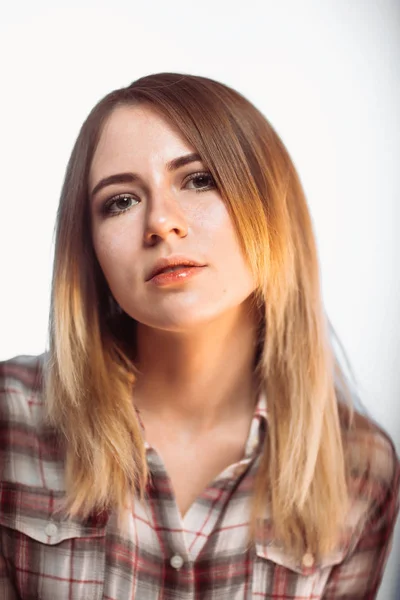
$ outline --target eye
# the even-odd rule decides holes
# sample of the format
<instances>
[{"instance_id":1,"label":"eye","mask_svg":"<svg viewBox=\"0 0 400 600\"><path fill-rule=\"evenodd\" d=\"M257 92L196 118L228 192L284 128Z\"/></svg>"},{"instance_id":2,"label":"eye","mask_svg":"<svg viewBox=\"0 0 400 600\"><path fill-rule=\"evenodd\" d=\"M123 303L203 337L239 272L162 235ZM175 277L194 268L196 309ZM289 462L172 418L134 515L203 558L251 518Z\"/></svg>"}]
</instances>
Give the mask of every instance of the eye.
<instances>
[{"instance_id":1,"label":"eye","mask_svg":"<svg viewBox=\"0 0 400 600\"><path fill-rule=\"evenodd\" d=\"M115 216L124 212L128 210L140 202L130 194L120 194L111 198L106 201L103 207L103 213L106 215Z\"/></svg>"},{"instance_id":2,"label":"eye","mask_svg":"<svg viewBox=\"0 0 400 600\"><path fill-rule=\"evenodd\" d=\"M205 191L217 187L212 176L209 172L200 172L198 173L193 173L186 179L186 183L193 183L193 187L189 187L188 189L193 189L197 192Z\"/></svg>"}]
</instances>

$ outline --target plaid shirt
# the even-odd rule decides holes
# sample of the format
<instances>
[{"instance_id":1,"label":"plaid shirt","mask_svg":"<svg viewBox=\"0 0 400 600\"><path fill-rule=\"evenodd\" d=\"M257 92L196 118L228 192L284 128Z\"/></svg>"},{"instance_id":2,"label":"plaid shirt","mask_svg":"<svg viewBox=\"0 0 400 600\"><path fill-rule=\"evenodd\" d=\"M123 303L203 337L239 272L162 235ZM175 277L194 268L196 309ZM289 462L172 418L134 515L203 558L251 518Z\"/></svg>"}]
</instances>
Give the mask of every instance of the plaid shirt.
<instances>
[{"instance_id":1,"label":"plaid shirt","mask_svg":"<svg viewBox=\"0 0 400 600\"><path fill-rule=\"evenodd\" d=\"M115 511L90 516L87 520L58 518L53 513L57 500L63 497L63 457L55 442L55 433L40 424L44 407L42 393L33 386L44 357L20 357L0 364L0 600L147 600L245 600L252 599L301 600L375 599L389 550L391 538L399 505L399 463L390 439L375 426L368 434L375 450L369 472L374 492L369 502L362 496L359 485L350 486L352 501L347 524L347 533L337 551L317 561L307 552L300 563L271 536L263 541L261 535L247 548L246 541L250 497L259 460L262 441L267 429L266 399L260 396L253 419L243 459L225 469L200 495L182 520L176 504L169 479L162 462L155 450L148 446L146 452L152 480L145 503L136 502L123 537L117 532ZM271 516L266 505L265 517L259 533L271 532ZM353 434L349 441L357 451L357 435Z\"/></svg>"}]
</instances>

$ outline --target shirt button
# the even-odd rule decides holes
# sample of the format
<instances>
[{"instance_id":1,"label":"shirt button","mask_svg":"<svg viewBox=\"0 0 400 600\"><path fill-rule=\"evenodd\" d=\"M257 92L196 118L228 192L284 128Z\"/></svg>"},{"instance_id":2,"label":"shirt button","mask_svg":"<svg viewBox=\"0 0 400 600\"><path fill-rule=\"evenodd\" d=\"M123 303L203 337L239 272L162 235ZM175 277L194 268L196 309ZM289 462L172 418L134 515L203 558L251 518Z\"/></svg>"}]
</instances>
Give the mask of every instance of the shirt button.
<instances>
[{"instance_id":1,"label":"shirt button","mask_svg":"<svg viewBox=\"0 0 400 600\"><path fill-rule=\"evenodd\" d=\"M51 536L52 536L56 535L58 531L58 527L53 523L51 523L46 526L45 531L46 535Z\"/></svg>"},{"instance_id":2,"label":"shirt button","mask_svg":"<svg viewBox=\"0 0 400 600\"><path fill-rule=\"evenodd\" d=\"M183 566L184 562L183 558L179 555L175 555L170 559L170 563L172 567L178 570L179 569Z\"/></svg>"},{"instance_id":3,"label":"shirt button","mask_svg":"<svg viewBox=\"0 0 400 600\"><path fill-rule=\"evenodd\" d=\"M311 553L307 553L303 555L302 561L302 565L306 568L311 568L314 564L314 557Z\"/></svg>"}]
</instances>

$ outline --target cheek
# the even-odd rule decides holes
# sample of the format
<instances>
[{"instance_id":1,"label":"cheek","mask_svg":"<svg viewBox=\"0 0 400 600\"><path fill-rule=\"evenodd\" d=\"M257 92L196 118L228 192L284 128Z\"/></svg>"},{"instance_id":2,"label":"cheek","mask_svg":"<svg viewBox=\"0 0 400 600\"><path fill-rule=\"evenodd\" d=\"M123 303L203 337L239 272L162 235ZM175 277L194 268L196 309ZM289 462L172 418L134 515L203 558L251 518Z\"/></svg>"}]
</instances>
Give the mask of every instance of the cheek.
<instances>
[{"instance_id":1,"label":"cheek","mask_svg":"<svg viewBox=\"0 0 400 600\"><path fill-rule=\"evenodd\" d=\"M219 248L225 248L228 243L230 248L234 245L236 236L233 225L226 207L223 201L219 197L214 199L211 203L203 207L191 215L191 222L193 225L193 232L195 241L199 244L205 244L205 250L215 250L219 252ZM209 258L212 262L213 257L212 253Z\"/></svg>"},{"instance_id":2,"label":"cheek","mask_svg":"<svg viewBox=\"0 0 400 600\"><path fill-rule=\"evenodd\" d=\"M229 297L233 300L240 300L251 294L256 289L256 282L242 249L232 220L224 203L220 200L213 205L213 210L208 212L204 215L199 215L199 224L201 221L202 235L198 237L206 242L206 246L210 261L216 269L217 277L215 290L220 299Z\"/></svg>"},{"instance_id":3,"label":"cheek","mask_svg":"<svg viewBox=\"0 0 400 600\"><path fill-rule=\"evenodd\" d=\"M133 257L137 255L137 248L135 247L137 238L131 228L117 223L113 223L111 219L98 227L94 227L92 232L94 249L99 263L106 278L109 282L116 279L126 268L126 263L132 267ZM114 217L115 221L121 217Z\"/></svg>"},{"instance_id":4,"label":"cheek","mask_svg":"<svg viewBox=\"0 0 400 600\"><path fill-rule=\"evenodd\" d=\"M207 220L204 221L205 228L210 243L209 247L215 251L218 257L227 261L232 264L236 264L237 268L240 264L243 269L247 269L247 265L234 225L226 207L222 201L211 215L207 215Z\"/></svg>"}]
</instances>

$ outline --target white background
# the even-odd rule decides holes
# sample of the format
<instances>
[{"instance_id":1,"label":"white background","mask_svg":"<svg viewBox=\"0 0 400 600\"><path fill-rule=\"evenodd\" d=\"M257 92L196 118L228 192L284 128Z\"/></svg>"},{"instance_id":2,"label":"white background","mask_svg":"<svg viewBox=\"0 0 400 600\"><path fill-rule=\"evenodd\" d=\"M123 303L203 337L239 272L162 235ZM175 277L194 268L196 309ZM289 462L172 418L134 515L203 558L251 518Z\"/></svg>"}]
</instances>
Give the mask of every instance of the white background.
<instances>
[{"instance_id":1,"label":"white background","mask_svg":"<svg viewBox=\"0 0 400 600\"><path fill-rule=\"evenodd\" d=\"M323 292L326 309L346 349L362 391L362 400L372 415L386 428L400 450L400 362L399 307L400 303L399 238L396 234L399 227L400 101L400 5L396 0L254 1L153 1L71 2L60 8L53 2L21 0L3 5L0 27L0 168L1 172L0 221L0 359L42 352L46 343L54 218L66 164L78 130L90 109L106 93L143 75L163 71L198 74L218 79L242 92L267 116L284 141L300 173L315 226L320 256ZM400 561L400 532L398 527L392 554L379 599L393 600Z\"/></svg>"}]
</instances>

